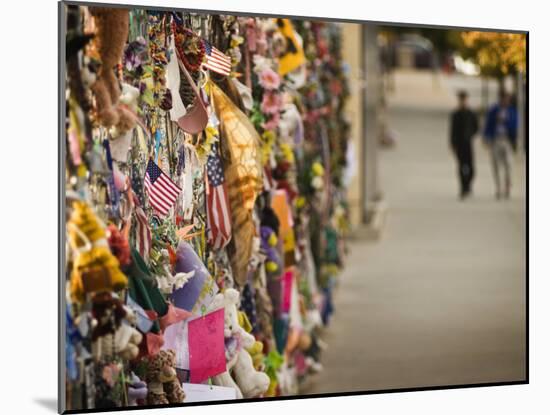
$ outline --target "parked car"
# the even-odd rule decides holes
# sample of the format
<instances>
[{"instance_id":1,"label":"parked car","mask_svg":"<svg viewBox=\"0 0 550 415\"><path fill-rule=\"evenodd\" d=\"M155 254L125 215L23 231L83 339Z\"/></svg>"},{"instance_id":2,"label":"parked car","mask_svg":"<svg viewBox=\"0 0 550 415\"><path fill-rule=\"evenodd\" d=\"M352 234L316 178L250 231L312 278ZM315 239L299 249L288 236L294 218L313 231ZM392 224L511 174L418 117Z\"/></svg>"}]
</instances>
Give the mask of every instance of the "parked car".
<instances>
[{"instance_id":1,"label":"parked car","mask_svg":"<svg viewBox=\"0 0 550 415\"><path fill-rule=\"evenodd\" d=\"M434 48L432 42L428 39L416 34L403 34L396 43L394 49L395 58L393 60L397 66L403 67L426 68L433 68L436 63L436 56L434 52Z\"/></svg>"}]
</instances>

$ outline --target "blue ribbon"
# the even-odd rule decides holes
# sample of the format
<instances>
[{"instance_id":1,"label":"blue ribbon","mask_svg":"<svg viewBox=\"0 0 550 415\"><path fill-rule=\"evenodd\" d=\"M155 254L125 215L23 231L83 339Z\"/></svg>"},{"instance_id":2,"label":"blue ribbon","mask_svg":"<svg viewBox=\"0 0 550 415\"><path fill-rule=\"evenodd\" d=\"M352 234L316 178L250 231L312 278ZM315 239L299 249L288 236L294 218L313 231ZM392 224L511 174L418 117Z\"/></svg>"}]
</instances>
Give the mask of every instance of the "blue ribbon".
<instances>
[{"instance_id":1,"label":"blue ribbon","mask_svg":"<svg viewBox=\"0 0 550 415\"><path fill-rule=\"evenodd\" d=\"M159 160L160 154L159 155L160 144L162 136L160 129L157 129L155 132L155 151L156 161L155 159L156 164L159 164Z\"/></svg>"}]
</instances>

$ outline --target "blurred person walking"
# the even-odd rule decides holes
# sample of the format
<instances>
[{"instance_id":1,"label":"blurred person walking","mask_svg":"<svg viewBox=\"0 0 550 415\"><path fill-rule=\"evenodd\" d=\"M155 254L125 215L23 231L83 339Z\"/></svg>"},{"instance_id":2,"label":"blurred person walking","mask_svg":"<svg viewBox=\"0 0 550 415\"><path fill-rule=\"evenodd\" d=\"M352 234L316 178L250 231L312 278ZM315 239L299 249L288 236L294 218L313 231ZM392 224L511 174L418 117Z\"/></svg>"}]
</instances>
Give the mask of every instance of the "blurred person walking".
<instances>
[{"instance_id":1,"label":"blurred person walking","mask_svg":"<svg viewBox=\"0 0 550 415\"><path fill-rule=\"evenodd\" d=\"M473 138L478 130L478 122L476 114L468 107L468 93L465 91L460 91L457 96L458 98L458 108L451 114L450 145L456 157L458 165L458 173L460 185L460 191L459 198L463 199L471 194L472 182L475 174L474 157L472 145Z\"/></svg>"},{"instance_id":2,"label":"blurred person walking","mask_svg":"<svg viewBox=\"0 0 550 415\"><path fill-rule=\"evenodd\" d=\"M495 195L497 199L506 198L510 198L511 180L511 165L510 161L511 153L511 149L515 151L517 136L517 112L516 107L512 104L510 95L505 92L501 92L499 96L499 102L491 107L487 113L484 132L484 139L489 148L496 189ZM501 172L503 176L501 179Z\"/></svg>"}]
</instances>

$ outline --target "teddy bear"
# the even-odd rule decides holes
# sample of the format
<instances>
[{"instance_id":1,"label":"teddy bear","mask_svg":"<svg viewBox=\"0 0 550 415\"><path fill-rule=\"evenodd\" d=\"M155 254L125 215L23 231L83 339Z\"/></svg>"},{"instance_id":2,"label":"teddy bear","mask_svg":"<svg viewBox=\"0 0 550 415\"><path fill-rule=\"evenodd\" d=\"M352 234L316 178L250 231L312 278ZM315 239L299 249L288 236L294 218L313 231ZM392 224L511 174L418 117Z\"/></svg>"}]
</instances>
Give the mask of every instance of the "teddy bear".
<instances>
[{"instance_id":1,"label":"teddy bear","mask_svg":"<svg viewBox=\"0 0 550 415\"><path fill-rule=\"evenodd\" d=\"M138 101L140 94L139 89L127 83L122 83L122 91L119 100L119 104L117 110L119 114L123 114L122 118L123 122L119 122L118 124L111 127L109 131L111 140L110 145L112 159L123 163L127 162L128 155L131 145L131 141L134 134L135 118L134 114L137 114L138 108Z\"/></svg>"},{"instance_id":2,"label":"teddy bear","mask_svg":"<svg viewBox=\"0 0 550 415\"><path fill-rule=\"evenodd\" d=\"M159 405L171 403L182 403L185 398L185 393L178 379L175 367L175 351L170 349L168 350L161 350L156 354L149 358L147 367L146 378L148 391L147 398L147 404L152 405Z\"/></svg>"},{"instance_id":3,"label":"teddy bear","mask_svg":"<svg viewBox=\"0 0 550 415\"><path fill-rule=\"evenodd\" d=\"M223 373L213 377L213 383L222 386L231 387L236 390L238 399L256 397L266 392L270 383L270 379L265 373L257 371L254 367L253 361L251 356L247 349L254 348L256 340L253 335L249 334L239 323L239 312L237 308L239 301L240 294L236 289L228 288L222 293L216 295L209 307L210 310L215 310L220 308L224 308L224 333L226 348L226 363L227 370Z\"/></svg>"},{"instance_id":4,"label":"teddy bear","mask_svg":"<svg viewBox=\"0 0 550 415\"><path fill-rule=\"evenodd\" d=\"M115 354L124 359L130 360L136 358L139 352L139 345L143 339L143 335L133 326L136 322L136 316L133 310L122 303L121 300L111 293L103 292L95 295L93 299L92 308L93 323L92 324L92 354L96 360L100 360L105 357L111 357Z\"/></svg>"},{"instance_id":5,"label":"teddy bear","mask_svg":"<svg viewBox=\"0 0 550 415\"><path fill-rule=\"evenodd\" d=\"M139 353L139 346L143 340L143 336L140 331L135 328L135 324L137 323L137 317L134 311L129 307L125 305L123 307L126 313L125 317L126 323L121 324L119 328L116 330L114 338L114 344L115 348L114 352L124 359L131 360L136 358Z\"/></svg>"},{"instance_id":6,"label":"teddy bear","mask_svg":"<svg viewBox=\"0 0 550 415\"><path fill-rule=\"evenodd\" d=\"M119 84L114 71L115 67L121 60L128 36L129 24L129 15L128 10L99 7L90 7L90 12L94 18L96 29L96 35L94 39L101 64L96 81L91 87L96 99L97 117L100 124L107 128L115 126L120 134L130 130L135 126L135 118L131 111L123 105L119 105L119 100L121 93Z\"/></svg>"}]
</instances>

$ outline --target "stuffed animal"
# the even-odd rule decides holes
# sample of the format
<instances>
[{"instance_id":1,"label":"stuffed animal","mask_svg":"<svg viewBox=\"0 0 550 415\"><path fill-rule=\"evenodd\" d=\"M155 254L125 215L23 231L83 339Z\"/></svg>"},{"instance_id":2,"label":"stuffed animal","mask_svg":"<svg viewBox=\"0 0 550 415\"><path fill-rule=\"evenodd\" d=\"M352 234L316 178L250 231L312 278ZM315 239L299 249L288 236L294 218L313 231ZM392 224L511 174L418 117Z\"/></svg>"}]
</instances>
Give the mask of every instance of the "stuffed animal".
<instances>
[{"instance_id":1,"label":"stuffed animal","mask_svg":"<svg viewBox=\"0 0 550 415\"><path fill-rule=\"evenodd\" d=\"M128 406L137 406L139 400L139 403L144 402L147 396L148 391L146 382L142 381L139 377L132 372L130 376L128 388Z\"/></svg>"},{"instance_id":2,"label":"stuffed animal","mask_svg":"<svg viewBox=\"0 0 550 415\"><path fill-rule=\"evenodd\" d=\"M165 362L167 357L165 351L161 350L156 354L148 359L147 369L145 379L147 383L148 392L147 397L147 405L161 405L168 404L169 402L160 377L162 371L163 371Z\"/></svg>"},{"instance_id":3,"label":"stuffed animal","mask_svg":"<svg viewBox=\"0 0 550 415\"><path fill-rule=\"evenodd\" d=\"M146 378L148 390L147 399L147 404L152 405L159 405L171 403L182 403L185 398L185 394L176 374L175 365L175 352L172 350L161 350L156 354L149 358L147 369Z\"/></svg>"},{"instance_id":4,"label":"stuffed animal","mask_svg":"<svg viewBox=\"0 0 550 415\"><path fill-rule=\"evenodd\" d=\"M127 152L131 141L127 138L132 136L131 131L135 124L135 115L137 112L140 93L139 89L127 83L122 83L122 90L117 108L120 117L118 123L110 129L111 138L116 139L115 142L122 140L127 144L126 154ZM126 161L125 159L121 161Z\"/></svg>"},{"instance_id":5,"label":"stuffed animal","mask_svg":"<svg viewBox=\"0 0 550 415\"><path fill-rule=\"evenodd\" d=\"M73 267L70 282L70 293L72 301L79 302L84 302L86 294L116 291L126 288L128 283L127 277L121 271L119 261L111 252L109 248L105 226L89 205L82 201L76 199L72 205L72 212L67 225L69 242L74 254Z\"/></svg>"},{"instance_id":6,"label":"stuffed animal","mask_svg":"<svg viewBox=\"0 0 550 415\"><path fill-rule=\"evenodd\" d=\"M174 350L166 350L167 355L166 356L165 365L171 369L166 369L161 375L161 379L163 383L164 390L170 403L180 403L184 402L185 397L185 393L179 380L177 376L175 367L176 363L176 356Z\"/></svg>"},{"instance_id":7,"label":"stuffed animal","mask_svg":"<svg viewBox=\"0 0 550 415\"><path fill-rule=\"evenodd\" d=\"M125 320L117 330L115 333L114 342L115 348L114 352L124 359L129 360L135 359L139 353L139 346L143 339L143 335L134 327L137 322L137 318L135 312L127 306L124 306L125 314Z\"/></svg>"},{"instance_id":8,"label":"stuffed animal","mask_svg":"<svg viewBox=\"0 0 550 415\"><path fill-rule=\"evenodd\" d=\"M255 370L252 358L247 350L255 346L255 340L254 336L248 333L239 323L239 313L237 309L240 295L237 290L230 288L221 293L216 295L209 307L210 311L223 307L225 314L225 325L224 334L226 341L226 350L227 368L226 372L213 377L213 383L220 386L233 387L237 392L237 398L247 398L256 397L266 392L270 383L269 377L264 373ZM236 344L236 348L230 346Z\"/></svg>"},{"instance_id":9,"label":"stuffed animal","mask_svg":"<svg viewBox=\"0 0 550 415\"><path fill-rule=\"evenodd\" d=\"M113 254L118 260L121 266L126 266L130 264L131 260L130 253L130 249L129 245L128 240L122 232L112 223L107 226L108 241L110 249Z\"/></svg>"},{"instance_id":10,"label":"stuffed animal","mask_svg":"<svg viewBox=\"0 0 550 415\"><path fill-rule=\"evenodd\" d=\"M251 355L254 367L258 371L263 371L265 368L264 360L265 356L263 352L263 343L259 341L255 341L253 345L247 350L249 353Z\"/></svg>"},{"instance_id":11,"label":"stuffed animal","mask_svg":"<svg viewBox=\"0 0 550 415\"><path fill-rule=\"evenodd\" d=\"M107 292L94 295L92 306L93 325L92 334L92 354L96 360L100 360L106 357L112 357L116 354L125 359L130 360L136 358L139 352L139 345L143 339L142 334L131 325L136 323L136 317L134 311L125 305L115 296Z\"/></svg>"},{"instance_id":12,"label":"stuffed animal","mask_svg":"<svg viewBox=\"0 0 550 415\"><path fill-rule=\"evenodd\" d=\"M101 64L96 81L92 87L96 100L97 117L100 124L107 128L115 126L120 134L129 130L135 125L135 118L129 109L118 104L121 93L118 81L114 71L116 66L121 60L128 36L129 16L128 10L99 7L90 7L90 12L94 18L96 29L96 35L94 39Z\"/></svg>"},{"instance_id":13,"label":"stuffed animal","mask_svg":"<svg viewBox=\"0 0 550 415\"><path fill-rule=\"evenodd\" d=\"M277 372L278 386L282 395L295 395L299 392L298 387L296 369L294 366L289 366L286 360L281 366Z\"/></svg>"}]
</instances>

